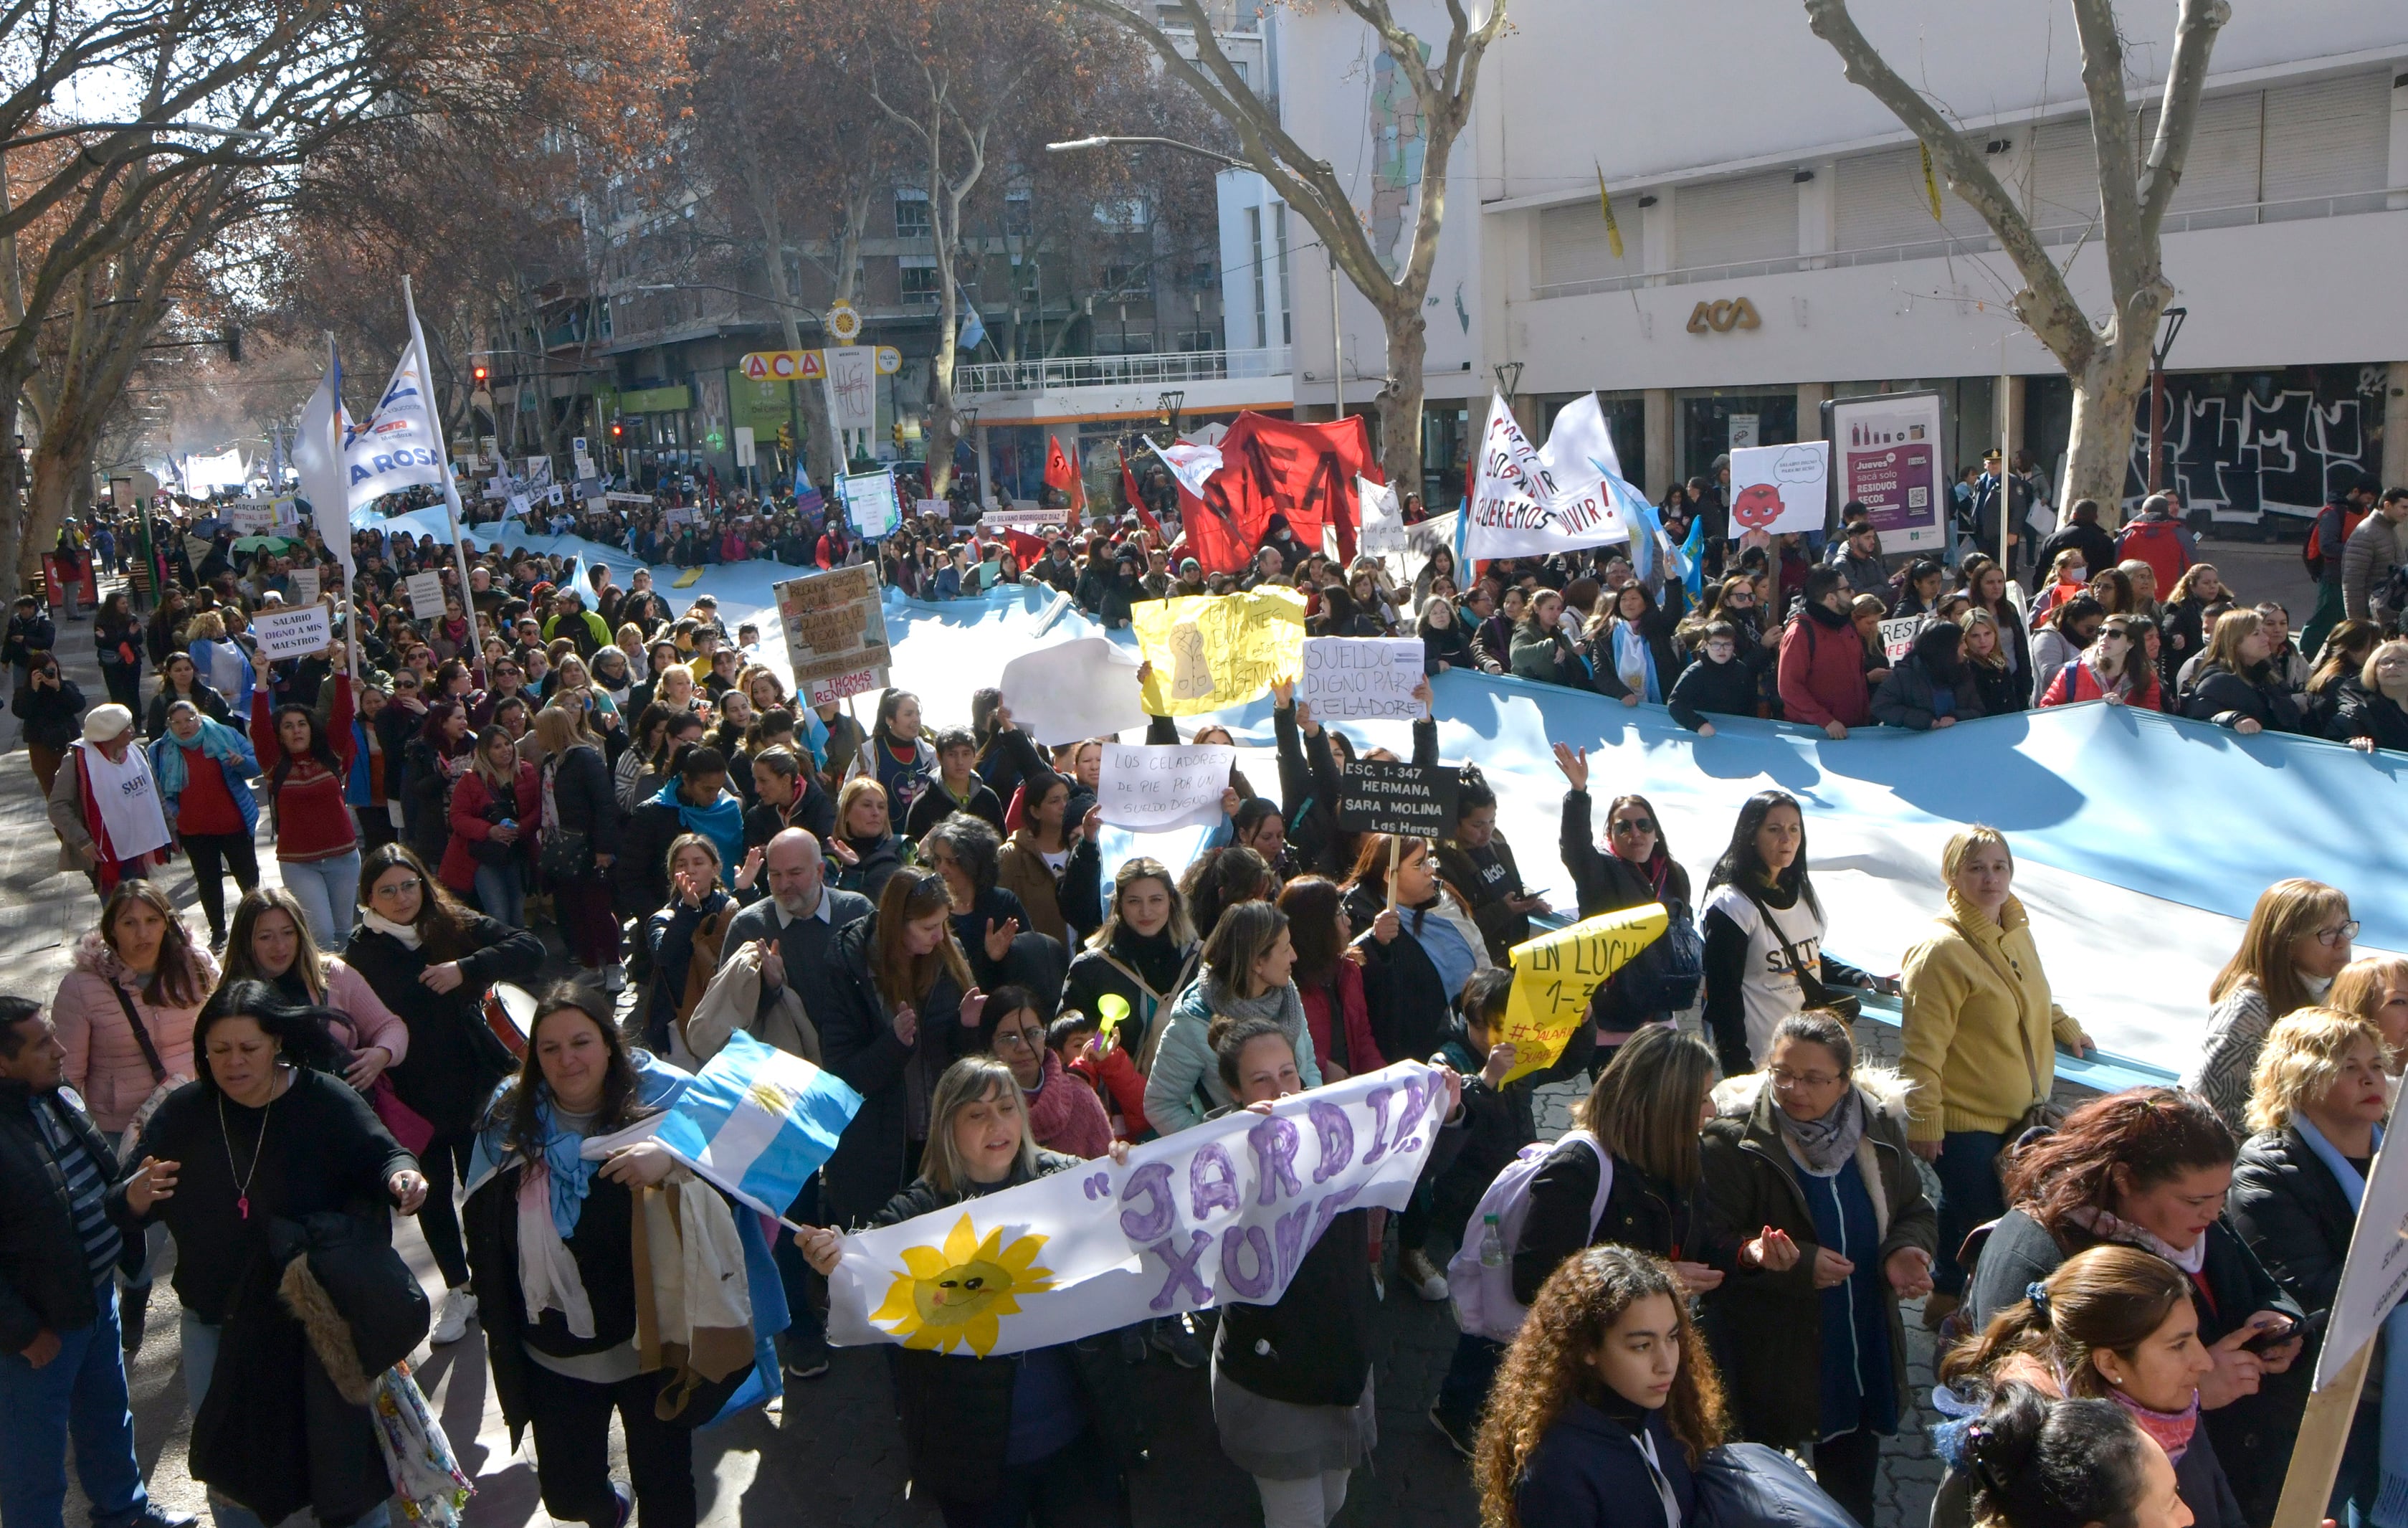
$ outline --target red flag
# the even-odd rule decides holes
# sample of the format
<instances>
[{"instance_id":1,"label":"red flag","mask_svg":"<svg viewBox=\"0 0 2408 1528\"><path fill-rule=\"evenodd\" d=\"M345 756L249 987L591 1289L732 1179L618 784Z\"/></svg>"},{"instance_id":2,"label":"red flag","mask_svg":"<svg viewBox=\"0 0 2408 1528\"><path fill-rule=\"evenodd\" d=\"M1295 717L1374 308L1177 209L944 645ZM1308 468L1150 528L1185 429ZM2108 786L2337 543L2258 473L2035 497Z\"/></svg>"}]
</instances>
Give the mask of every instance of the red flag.
<instances>
[{"instance_id":1,"label":"red flag","mask_svg":"<svg viewBox=\"0 0 2408 1528\"><path fill-rule=\"evenodd\" d=\"M1240 571L1263 542L1272 515L1280 515L1304 548L1318 550L1325 526L1334 526L1340 556L1351 560L1355 545L1354 476L1383 480L1369 445L1368 428L1362 415L1321 424L1298 423L1242 412L1221 442L1225 467L1209 481L1202 499L1181 488L1181 506L1191 553L1207 571Z\"/></svg>"},{"instance_id":2,"label":"red flag","mask_svg":"<svg viewBox=\"0 0 2408 1528\"><path fill-rule=\"evenodd\" d=\"M1142 526L1152 535L1157 545L1165 539L1162 527L1147 507L1127 461L1125 448L1119 448L1125 496Z\"/></svg>"},{"instance_id":3,"label":"red flag","mask_svg":"<svg viewBox=\"0 0 2408 1528\"><path fill-rule=\"evenodd\" d=\"M1049 436L1047 463L1043 473L1046 486L1063 494L1068 498L1066 527L1074 532L1079 528L1082 512L1086 504L1082 480L1063 451L1058 437Z\"/></svg>"}]
</instances>

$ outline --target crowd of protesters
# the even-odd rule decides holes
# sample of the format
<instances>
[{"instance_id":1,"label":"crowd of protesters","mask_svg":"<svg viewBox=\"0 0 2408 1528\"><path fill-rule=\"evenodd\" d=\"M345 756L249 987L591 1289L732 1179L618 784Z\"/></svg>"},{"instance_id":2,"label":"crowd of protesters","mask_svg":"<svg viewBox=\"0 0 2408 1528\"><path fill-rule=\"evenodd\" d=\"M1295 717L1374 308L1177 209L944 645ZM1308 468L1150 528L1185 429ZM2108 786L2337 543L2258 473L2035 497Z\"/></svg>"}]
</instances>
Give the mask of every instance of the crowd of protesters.
<instances>
[{"instance_id":1,"label":"crowd of protesters","mask_svg":"<svg viewBox=\"0 0 2408 1528\"><path fill-rule=\"evenodd\" d=\"M822 1311L844 1232L904 1220L1401 1060L1442 1068L1448 1132L1404 1211L1338 1214L1273 1305L1231 1305L1010 1358L897 1350L889 1372L910 1478L951 1525L1122 1523L1154 1425L1129 1386L1135 1363L1210 1370L1195 1396L1274 1528L1333 1521L1398 1401L1369 1358L1382 1301L1459 1299L1465 1245L1497 1288L1421 1407L1469 1465L1490 1525L1683 1528L1723 1441L1795 1449L1840 1511L1870 1528L1885 1437L1911 1424L1903 1304L1946 1342L1943 1516L2030 1527L2271 1520L2366 1173L2408 1045L2408 964L2353 957L2347 896L2313 881L2272 887L2201 1008L2198 1074L2053 1112L2057 1058L2092 1048L2042 964L2000 832L1962 830L1938 864L1946 897L1895 975L1846 965L1810 872L1808 804L1768 789L1684 867L1636 781L1593 800L1586 751L1563 744L1560 855L1584 916L1662 901L1678 930L1602 986L1565 1051L1524 1074L1503 1032L1512 951L1542 915L1474 767L1442 838L1345 831L1330 805L1357 744L1275 685L1276 791L1234 775L1211 844L1189 866L1098 858L1098 739L1030 737L994 688L947 716L894 689L866 707L801 704L760 654L760 631L655 584L652 566L752 557L837 567L868 553L793 505L756 514L607 509L573 526L634 554L628 576L497 545L468 563L435 541L357 534L348 633L322 653L270 661L248 635L252 616L342 580L314 532L286 556L196 526L92 617L108 699L90 701L57 668L76 614L21 601L4 652L63 858L103 899L51 1002L0 998L0 1508L8 1528L60 1522L68 1440L96 1524L177 1521L144 1494L124 1378L167 1239L194 1455L220 1528L386 1516L372 1407L332 1388L274 1290L270 1226L417 1222L445 1282L428 1333L439 1348L479 1330L511 1435L531 1430L545 1507L561 1521L675 1528L695 1521L690 1425L638 1359L633 1197L677 1170L656 1147L584 1160L578 1146L642 1117L741 1028L843 1078L864 1103L774 1247L791 1310L781 1362L798 1385L829 1372ZM1421 636L1432 676L1460 666L1656 704L1703 736L1721 715L1914 728L2092 699L2390 749L2408 744L2408 660L2390 595L2408 491L2349 488L2339 613L2310 661L2279 606L2241 607L2154 498L2116 547L2084 504L2039 553L2047 580L2028 620L1993 560L1891 563L1856 506L1819 558L1799 539L1718 543L1696 595L1661 557L1641 579L1620 551L1460 569L1441 544L1410 582L1271 532L1243 572L1208 575L1138 515L1036 538L917 521L874 548L887 583L933 599L1040 583L1114 626L1141 599L1293 585L1320 634ZM1898 1070L1863 1065L1851 1022L1861 990L1903 1002ZM2333 1501L2372 1511L2386 1391L2369 1400ZM1586 1076L1573 1133L1541 1148L1535 1088ZM204 927L188 925L160 872L185 857ZM411 610L407 578L441 577L442 613ZM255 846L263 807L282 887L262 886ZM1676 543L1716 490L1666 505ZM626 1485L609 1475L610 1416L625 1434Z\"/></svg>"}]
</instances>

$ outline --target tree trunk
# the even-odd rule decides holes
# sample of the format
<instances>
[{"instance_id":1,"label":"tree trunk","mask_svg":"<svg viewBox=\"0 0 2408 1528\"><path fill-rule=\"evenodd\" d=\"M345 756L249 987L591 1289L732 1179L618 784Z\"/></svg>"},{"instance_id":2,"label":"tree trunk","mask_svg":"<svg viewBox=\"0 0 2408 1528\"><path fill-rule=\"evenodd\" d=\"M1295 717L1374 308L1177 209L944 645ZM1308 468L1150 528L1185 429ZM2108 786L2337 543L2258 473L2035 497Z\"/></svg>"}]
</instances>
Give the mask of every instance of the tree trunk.
<instances>
[{"instance_id":1,"label":"tree trunk","mask_svg":"<svg viewBox=\"0 0 2408 1528\"><path fill-rule=\"evenodd\" d=\"M0 448L0 598L12 602L22 591L39 587L39 544L27 535L27 486L22 457L12 449ZM0 377L0 443L13 440L21 412L20 396L23 377Z\"/></svg>"},{"instance_id":2,"label":"tree trunk","mask_svg":"<svg viewBox=\"0 0 2408 1528\"><path fill-rule=\"evenodd\" d=\"M28 548L36 554L35 567L38 569L38 551L54 543L58 530L66 517L76 485L82 475L82 452L78 450L73 457L62 454L54 434L47 432L33 453L33 479L27 495L24 519Z\"/></svg>"},{"instance_id":3,"label":"tree trunk","mask_svg":"<svg viewBox=\"0 0 2408 1528\"><path fill-rule=\"evenodd\" d=\"M1380 424L1379 457L1383 470L1401 503L1404 494L1423 492L1422 432L1426 342L1422 306L1417 296L1384 311L1387 381L1375 398Z\"/></svg>"},{"instance_id":4,"label":"tree trunk","mask_svg":"<svg viewBox=\"0 0 2408 1528\"><path fill-rule=\"evenodd\" d=\"M2060 503L2069 506L2086 497L2098 501L2101 526L2112 528L2121 523L2136 413L2148 383L2146 346L2100 343L2086 367L2071 373L2072 387L2071 425Z\"/></svg>"}]
</instances>

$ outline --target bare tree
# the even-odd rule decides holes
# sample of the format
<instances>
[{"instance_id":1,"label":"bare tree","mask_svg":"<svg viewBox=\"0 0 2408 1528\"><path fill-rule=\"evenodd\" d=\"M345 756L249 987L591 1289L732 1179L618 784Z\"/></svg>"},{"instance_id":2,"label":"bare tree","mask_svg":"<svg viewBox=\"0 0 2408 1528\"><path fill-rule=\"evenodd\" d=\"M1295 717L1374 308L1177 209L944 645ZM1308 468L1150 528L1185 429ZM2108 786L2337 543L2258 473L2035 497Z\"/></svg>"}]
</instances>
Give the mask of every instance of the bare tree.
<instances>
[{"instance_id":1,"label":"bare tree","mask_svg":"<svg viewBox=\"0 0 2408 1528\"><path fill-rule=\"evenodd\" d=\"M1338 0L1342 7L1372 29L1382 52L1412 93L1422 135L1423 160L1410 249L1393 269L1331 163L1313 155L1285 130L1275 105L1259 96L1223 49L1205 0L1178 0L1191 36L1174 35L1121 0L1056 0L1068 7L1109 20L1152 47L1168 74L1188 85L1236 131L1243 158L1317 234L1329 258L1380 314L1386 340L1385 379L1377 397L1381 465L1390 482L1414 488L1421 483L1421 426L1426 347L1424 311L1445 211L1446 182L1453 149L1469 121L1481 62L1506 24L1507 0L1491 0L1485 19L1473 20L1476 0L1444 0L1449 27L1442 50L1435 50L1398 22L1389 0ZM1181 45L1192 44L1196 58L1185 57Z\"/></svg>"},{"instance_id":2,"label":"bare tree","mask_svg":"<svg viewBox=\"0 0 2408 1528\"><path fill-rule=\"evenodd\" d=\"M2010 300L2011 310L2063 367L2072 385L2073 408L2062 503L2090 497L2113 512L2122 501L2136 407L2146 384L2151 349L2161 313L2174 292L2162 270L2160 227L2185 168L2214 37L2230 15L2227 0L2180 0L2172 58L2145 163L2136 159L2133 112L2127 94L2124 49L2112 0L2073 0L2099 184L2102 252L2109 278L2110 309L2095 321L2072 294L2065 273L2036 237L2027 213L1937 104L1904 80L1857 28L1844 0L1804 0L1811 28L1840 54L1847 79L1871 93L1915 134L1954 193L1985 218L2025 284Z\"/></svg>"}]
</instances>

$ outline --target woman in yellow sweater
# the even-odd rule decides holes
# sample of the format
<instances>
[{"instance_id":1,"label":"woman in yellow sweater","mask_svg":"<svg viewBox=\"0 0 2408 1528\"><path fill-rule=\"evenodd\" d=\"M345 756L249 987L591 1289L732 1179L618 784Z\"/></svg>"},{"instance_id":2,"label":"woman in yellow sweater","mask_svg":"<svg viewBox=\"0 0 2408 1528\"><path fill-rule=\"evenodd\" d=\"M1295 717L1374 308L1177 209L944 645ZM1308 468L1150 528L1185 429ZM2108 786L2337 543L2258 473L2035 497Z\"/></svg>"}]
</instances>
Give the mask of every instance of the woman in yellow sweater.
<instances>
[{"instance_id":1,"label":"woman in yellow sweater","mask_svg":"<svg viewBox=\"0 0 2408 1528\"><path fill-rule=\"evenodd\" d=\"M1933 1164L1942 1190L1939 1210L1940 1258L1923 1320L1934 1327L1960 1303L1966 1275L1954 1258L1967 1232L2006 1212L1994 1161L2028 1113L2052 1095L2056 1046L2080 1057L2095 1047L2081 1025L2054 1002L2023 905L2011 894L2014 861L2000 831L1978 824L1956 832L1943 850L1942 868L1948 888L1948 908L1903 961L1903 1051L1899 1069L1909 1083L1910 1145Z\"/></svg>"}]
</instances>

